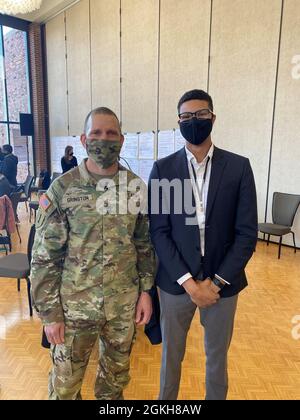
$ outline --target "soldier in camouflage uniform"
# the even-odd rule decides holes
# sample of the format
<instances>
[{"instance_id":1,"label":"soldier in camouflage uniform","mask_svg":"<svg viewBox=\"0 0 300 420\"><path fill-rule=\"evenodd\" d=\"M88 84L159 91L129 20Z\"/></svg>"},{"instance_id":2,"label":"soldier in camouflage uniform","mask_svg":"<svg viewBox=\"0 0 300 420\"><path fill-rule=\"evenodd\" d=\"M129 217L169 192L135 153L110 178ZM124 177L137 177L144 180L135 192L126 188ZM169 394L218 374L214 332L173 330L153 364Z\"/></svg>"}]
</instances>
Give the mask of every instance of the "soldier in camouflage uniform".
<instances>
[{"instance_id":1,"label":"soldier in camouflage uniform","mask_svg":"<svg viewBox=\"0 0 300 420\"><path fill-rule=\"evenodd\" d=\"M132 181L140 181L137 176L119 165L118 158L123 141L118 120L114 113L106 108L97 108L86 118L85 133L80 137L89 157L81 165L55 180L45 195L41 197L36 223L36 236L33 249L31 277L34 306L45 327L45 331L50 342L53 368L49 378L49 399L81 399L80 390L91 352L98 337L100 344L100 357L95 387L96 399L123 399L123 388L129 383L129 358L135 335L135 325L147 324L151 316L151 299L147 292L153 285L154 257L148 234L148 220L143 211L125 212L119 210L132 196L132 192L127 192L127 185ZM115 193L117 205L116 215L111 209L114 204L111 198ZM126 195L121 194L125 187ZM142 205L136 200L136 206Z\"/></svg>"}]
</instances>

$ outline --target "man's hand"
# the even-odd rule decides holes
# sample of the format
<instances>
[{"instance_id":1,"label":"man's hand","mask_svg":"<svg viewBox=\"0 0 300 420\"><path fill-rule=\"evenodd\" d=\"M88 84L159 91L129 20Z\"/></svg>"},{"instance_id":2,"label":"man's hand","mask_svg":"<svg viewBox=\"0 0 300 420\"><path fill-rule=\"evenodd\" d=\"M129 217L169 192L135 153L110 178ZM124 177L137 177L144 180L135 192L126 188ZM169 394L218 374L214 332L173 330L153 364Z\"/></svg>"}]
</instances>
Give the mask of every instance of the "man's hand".
<instances>
[{"instance_id":1,"label":"man's hand","mask_svg":"<svg viewBox=\"0 0 300 420\"><path fill-rule=\"evenodd\" d=\"M146 292L142 292L138 300L136 308L136 317L135 321L137 325L146 325L150 320L152 313L152 301L150 295Z\"/></svg>"},{"instance_id":2,"label":"man's hand","mask_svg":"<svg viewBox=\"0 0 300 420\"><path fill-rule=\"evenodd\" d=\"M192 278L183 283L182 285L190 296L192 301L200 308L205 308L210 306L216 303L220 297L218 293L212 286L212 282L208 277L206 280L197 282Z\"/></svg>"},{"instance_id":3,"label":"man's hand","mask_svg":"<svg viewBox=\"0 0 300 420\"><path fill-rule=\"evenodd\" d=\"M220 287L219 287L214 284L215 283L211 281L211 287L213 291L217 293L221 290Z\"/></svg>"},{"instance_id":4,"label":"man's hand","mask_svg":"<svg viewBox=\"0 0 300 420\"><path fill-rule=\"evenodd\" d=\"M63 344L64 342L65 329L65 325L62 321L61 323L57 323L50 325L48 325L44 327L45 333L50 344L54 345L59 344Z\"/></svg>"}]
</instances>

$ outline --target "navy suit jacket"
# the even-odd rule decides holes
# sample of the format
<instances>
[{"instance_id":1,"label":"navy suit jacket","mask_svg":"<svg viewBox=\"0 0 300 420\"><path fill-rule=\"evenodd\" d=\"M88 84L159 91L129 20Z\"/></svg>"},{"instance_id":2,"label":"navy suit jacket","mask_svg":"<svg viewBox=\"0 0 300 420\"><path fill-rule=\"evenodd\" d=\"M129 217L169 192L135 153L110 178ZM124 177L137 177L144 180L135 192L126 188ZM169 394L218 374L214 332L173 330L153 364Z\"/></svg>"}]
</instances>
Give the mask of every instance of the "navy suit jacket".
<instances>
[{"instance_id":1,"label":"navy suit jacket","mask_svg":"<svg viewBox=\"0 0 300 420\"><path fill-rule=\"evenodd\" d=\"M203 269L204 279L208 277L213 278L216 273L230 283L223 288L220 293L221 297L227 297L234 296L247 286L245 268L255 249L257 238L257 208L255 182L250 164L248 159L215 147L213 156L207 202L205 228L205 256L201 262L199 225L186 225L186 219L196 215L186 213L184 206L184 198L182 198L183 211L179 215L173 200L176 188L171 189L170 199L168 203L168 214L162 214L162 204L166 199L163 190L159 188L159 193L151 192L151 185L159 180L165 179L171 181L176 179L185 180L190 189L194 205L196 200L193 195L185 148L154 163L149 182L149 212L151 237L159 260L155 283L166 292L175 295L185 293L185 289L177 283L178 279L189 271L195 279ZM160 206L160 210L156 212L151 211L156 206Z\"/></svg>"}]
</instances>

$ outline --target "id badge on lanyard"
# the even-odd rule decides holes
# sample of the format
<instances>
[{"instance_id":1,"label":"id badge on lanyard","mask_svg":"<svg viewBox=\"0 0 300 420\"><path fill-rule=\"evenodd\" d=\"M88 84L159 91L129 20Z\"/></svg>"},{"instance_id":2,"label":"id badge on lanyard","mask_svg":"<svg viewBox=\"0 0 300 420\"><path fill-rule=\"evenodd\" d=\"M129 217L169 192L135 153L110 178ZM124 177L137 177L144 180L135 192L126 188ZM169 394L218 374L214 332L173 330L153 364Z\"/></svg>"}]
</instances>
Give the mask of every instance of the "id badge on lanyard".
<instances>
[{"instance_id":1,"label":"id badge on lanyard","mask_svg":"<svg viewBox=\"0 0 300 420\"><path fill-rule=\"evenodd\" d=\"M203 178L200 189L197 180L197 178L194 166L193 165L191 161L191 165L192 167L194 178L195 184L195 188L197 193L200 206L200 215L197 211L197 215L199 223L199 227L204 230L205 224L205 209L203 196L203 192L207 174L208 166L210 159L209 155L205 166L205 170Z\"/></svg>"}]
</instances>

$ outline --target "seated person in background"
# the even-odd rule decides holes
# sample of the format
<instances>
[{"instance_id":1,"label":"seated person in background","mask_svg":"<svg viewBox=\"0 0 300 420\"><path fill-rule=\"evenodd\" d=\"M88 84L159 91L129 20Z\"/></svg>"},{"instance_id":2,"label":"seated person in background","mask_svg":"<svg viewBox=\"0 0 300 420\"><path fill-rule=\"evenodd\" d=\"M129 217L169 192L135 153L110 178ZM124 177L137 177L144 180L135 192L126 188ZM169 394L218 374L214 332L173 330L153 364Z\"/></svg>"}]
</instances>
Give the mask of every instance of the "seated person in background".
<instances>
[{"instance_id":1,"label":"seated person in background","mask_svg":"<svg viewBox=\"0 0 300 420\"><path fill-rule=\"evenodd\" d=\"M43 190L47 190L49 187L51 183L51 178L49 172L45 170L42 170L40 173L39 177L40 179L40 183L39 188Z\"/></svg>"},{"instance_id":2,"label":"seated person in background","mask_svg":"<svg viewBox=\"0 0 300 420\"><path fill-rule=\"evenodd\" d=\"M4 175L0 174L0 197L4 196L5 195L10 196L11 193L14 189L15 188L11 185L10 184L7 179Z\"/></svg>"},{"instance_id":3,"label":"seated person in background","mask_svg":"<svg viewBox=\"0 0 300 420\"><path fill-rule=\"evenodd\" d=\"M1 162L0 172L6 177L8 181L13 187L17 187L17 172L18 158L13 153L13 149L11 145L7 144L2 147L2 151L4 155L4 158L2 164Z\"/></svg>"},{"instance_id":4,"label":"seated person in background","mask_svg":"<svg viewBox=\"0 0 300 420\"><path fill-rule=\"evenodd\" d=\"M71 146L67 146L65 149L65 155L61 158L61 162L62 172L65 173L72 169L73 168L78 166L77 160L75 156L74 157L73 147Z\"/></svg>"},{"instance_id":5,"label":"seated person in background","mask_svg":"<svg viewBox=\"0 0 300 420\"><path fill-rule=\"evenodd\" d=\"M4 155L2 151L2 149L0 146L0 174L1 172L1 167L4 159Z\"/></svg>"}]
</instances>

